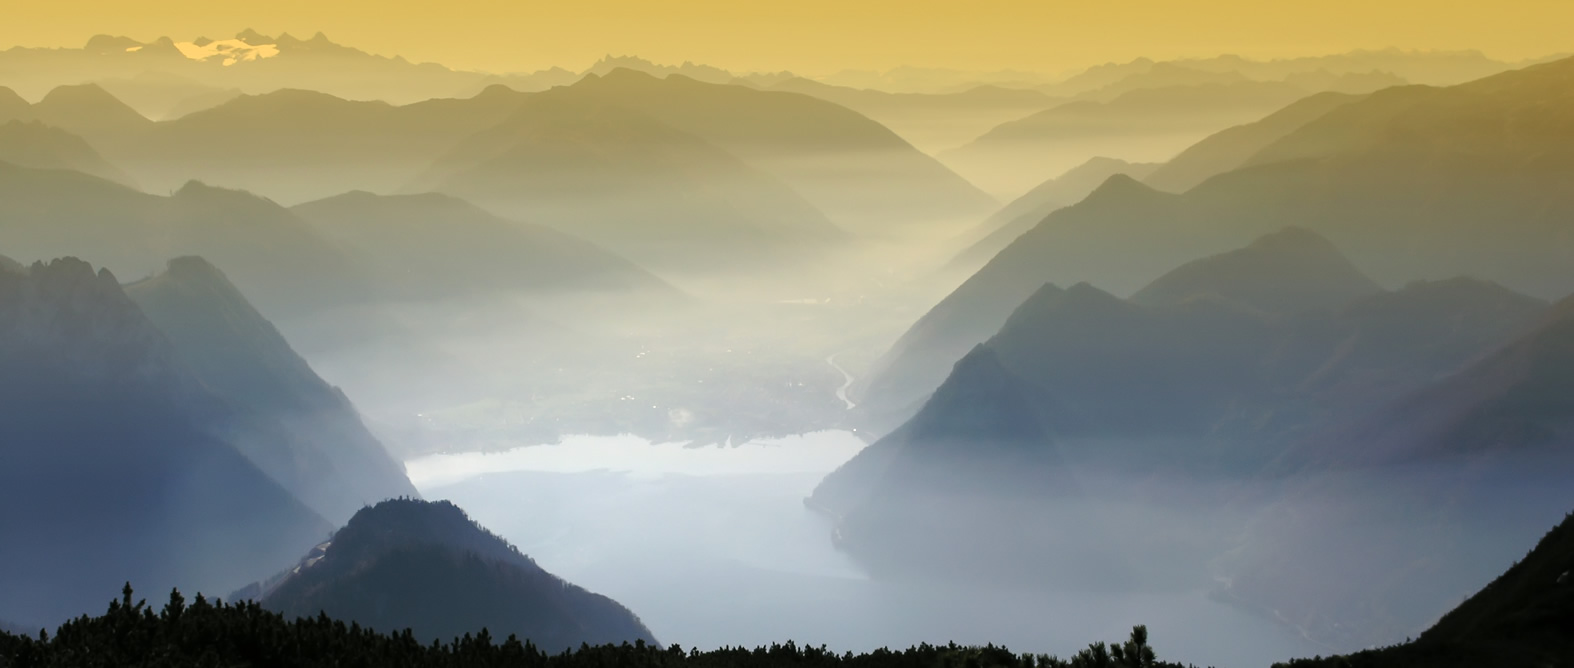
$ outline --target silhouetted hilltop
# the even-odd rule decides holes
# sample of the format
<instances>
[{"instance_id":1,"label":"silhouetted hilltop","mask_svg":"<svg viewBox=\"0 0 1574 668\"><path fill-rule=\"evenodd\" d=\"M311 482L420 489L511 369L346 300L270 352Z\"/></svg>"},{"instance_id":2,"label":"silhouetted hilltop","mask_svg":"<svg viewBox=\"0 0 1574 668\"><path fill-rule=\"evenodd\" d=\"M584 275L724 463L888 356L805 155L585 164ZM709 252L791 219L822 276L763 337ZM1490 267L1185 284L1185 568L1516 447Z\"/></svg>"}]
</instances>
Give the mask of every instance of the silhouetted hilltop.
<instances>
[{"instance_id":1,"label":"silhouetted hilltop","mask_svg":"<svg viewBox=\"0 0 1574 668\"><path fill-rule=\"evenodd\" d=\"M0 256L0 271L16 274L25 274L27 270L25 266L8 257Z\"/></svg>"},{"instance_id":2,"label":"silhouetted hilltop","mask_svg":"<svg viewBox=\"0 0 1574 668\"><path fill-rule=\"evenodd\" d=\"M1325 238L1304 229L1288 228L1281 231L1261 237L1244 248L1188 263L1164 275L1132 295L1131 302L1148 305L1178 305L1190 299L1218 297L1266 312L1281 313L1338 309L1360 298L1381 292L1382 288L1363 274Z\"/></svg>"},{"instance_id":3,"label":"silhouetted hilltop","mask_svg":"<svg viewBox=\"0 0 1574 668\"><path fill-rule=\"evenodd\" d=\"M70 258L32 265L26 274L0 271L0 395L9 416L0 427L8 461L0 473L0 534L8 545L0 554L0 586L6 591L0 615L31 625L53 625L96 604L105 591L130 578L164 587L179 585L224 591L324 535L331 526L266 475L219 435L235 413L190 372L177 350L126 295L111 273Z\"/></svg>"},{"instance_id":4,"label":"silhouetted hilltop","mask_svg":"<svg viewBox=\"0 0 1574 668\"><path fill-rule=\"evenodd\" d=\"M1053 211L1079 202L1113 175L1123 174L1142 181L1162 165L1158 163L1133 163L1111 158L1095 157L1055 178L1046 181L1005 206L969 232L965 239L978 239L953 259L951 267L979 267Z\"/></svg>"},{"instance_id":5,"label":"silhouetted hilltop","mask_svg":"<svg viewBox=\"0 0 1574 668\"><path fill-rule=\"evenodd\" d=\"M462 200L439 194L383 196L365 192L353 192L292 207L291 211L313 224L324 236L360 253L377 270L380 283L403 296L426 299L524 291L533 292L671 290L667 285L638 266L594 244L544 226L502 219Z\"/></svg>"},{"instance_id":6,"label":"silhouetted hilltop","mask_svg":"<svg viewBox=\"0 0 1574 668\"><path fill-rule=\"evenodd\" d=\"M611 599L585 591L544 571L514 547L477 525L461 509L446 501L391 500L361 510L326 543L318 546L296 567L261 589L244 590L239 595L259 595L261 604L290 618L326 615L388 633L411 628L420 642L453 638L485 628L495 637L514 635L548 651L570 650L584 643L596 645L655 640L636 616Z\"/></svg>"},{"instance_id":7,"label":"silhouetted hilltop","mask_svg":"<svg viewBox=\"0 0 1574 668\"><path fill-rule=\"evenodd\" d=\"M24 167L40 169L70 169L126 185L133 185L129 177L108 162L83 139L68 132L36 122L11 121L0 125L0 160Z\"/></svg>"},{"instance_id":8,"label":"silhouetted hilltop","mask_svg":"<svg viewBox=\"0 0 1574 668\"><path fill-rule=\"evenodd\" d=\"M1166 162L1141 179L1148 185L1166 192L1181 193L1216 175L1238 168L1267 146L1332 110L1358 100L1362 96L1333 92L1323 92L1297 101L1257 121L1225 129L1198 142Z\"/></svg>"},{"instance_id":9,"label":"silhouetted hilltop","mask_svg":"<svg viewBox=\"0 0 1574 668\"><path fill-rule=\"evenodd\" d=\"M342 392L323 381L217 268L197 256L172 259L164 273L127 285L126 292L175 347L178 355L206 387L244 413L225 437L260 468L330 521L344 521L364 505L390 498L417 495L401 467L366 429L355 409Z\"/></svg>"}]
</instances>

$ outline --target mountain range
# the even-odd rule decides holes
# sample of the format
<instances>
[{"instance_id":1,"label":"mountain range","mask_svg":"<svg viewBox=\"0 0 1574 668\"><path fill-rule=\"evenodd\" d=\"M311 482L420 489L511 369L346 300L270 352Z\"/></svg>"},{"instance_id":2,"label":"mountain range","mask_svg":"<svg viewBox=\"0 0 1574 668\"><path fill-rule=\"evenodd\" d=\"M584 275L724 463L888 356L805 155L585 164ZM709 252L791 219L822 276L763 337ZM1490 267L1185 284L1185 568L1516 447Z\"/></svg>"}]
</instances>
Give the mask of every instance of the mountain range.
<instances>
[{"instance_id":1,"label":"mountain range","mask_svg":"<svg viewBox=\"0 0 1574 668\"><path fill-rule=\"evenodd\" d=\"M1395 291L1382 290L1323 238L1294 228L1264 237L1241 249L1184 264L1124 300L1089 285L1045 286L1021 303L987 342L965 355L911 417L822 481L807 502L837 519L836 543L881 573L973 578L982 574L1021 586L1055 580L1042 564L1063 561L1085 584L1170 586L1214 572L1226 597L1253 608L1275 611L1313 637L1345 648L1413 631L1505 557L1502 548L1574 501L1557 484L1571 411L1556 400L1570 377L1563 359L1566 309L1473 278L1414 283ZM1134 497L1183 509L1167 521L1131 516L1131 531L1112 533L1097 521ZM965 551L923 545L937 535L964 536ZM908 477L911 470L952 471L957 479L938 483ZM1328 557L1316 545L1364 545L1361 553ZM1458 535L1490 536L1480 550L1463 549ZM884 404L887 410L911 399L910 382L887 384L907 391ZM1524 516L1482 525L1512 507ZM1379 600L1405 601L1385 609L1371 608Z\"/></svg>"}]
</instances>

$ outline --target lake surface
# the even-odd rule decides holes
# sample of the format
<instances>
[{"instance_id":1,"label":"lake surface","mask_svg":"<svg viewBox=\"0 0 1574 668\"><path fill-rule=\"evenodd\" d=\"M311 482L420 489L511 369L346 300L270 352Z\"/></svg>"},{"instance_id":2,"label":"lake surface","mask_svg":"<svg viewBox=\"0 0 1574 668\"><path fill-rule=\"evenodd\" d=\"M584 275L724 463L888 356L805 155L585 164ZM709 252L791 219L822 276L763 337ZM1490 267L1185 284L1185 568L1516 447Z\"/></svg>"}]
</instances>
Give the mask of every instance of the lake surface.
<instances>
[{"instance_id":1,"label":"lake surface","mask_svg":"<svg viewBox=\"0 0 1574 668\"><path fill-rule=\"evenodd\" d=\"M407 462L410 477L427 499L450 499L557 575L625 604L643 619L660 641L702 648L766 645L789 640L848 652L926 643L1003 644L1015 650L1069 655L1093 641L1123 640L1133 625L1145 624L1162 659L1218 666L1259 666L1320 652L1285 628L1207 598L1202 592L1109 595L1080 592L1059 595L962 586L896 584L871 580L830 544L828 521L803 507L802 500L823 476L865 445L851 433L831 431L730 447L686 448L679 444L652 444L636 437L568 437L561 444L524 447L500 453L435 455Z\"/></svg>"}]
</instances>

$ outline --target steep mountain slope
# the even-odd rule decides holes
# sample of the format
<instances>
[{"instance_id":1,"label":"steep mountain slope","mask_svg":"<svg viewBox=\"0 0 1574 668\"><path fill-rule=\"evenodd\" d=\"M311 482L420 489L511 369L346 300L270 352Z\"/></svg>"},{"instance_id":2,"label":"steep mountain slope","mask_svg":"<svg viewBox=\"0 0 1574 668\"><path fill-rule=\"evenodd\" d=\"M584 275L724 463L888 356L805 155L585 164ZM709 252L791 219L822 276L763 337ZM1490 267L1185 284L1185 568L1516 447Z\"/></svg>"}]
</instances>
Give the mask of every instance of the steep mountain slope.
<instances>
[{"instance_id":1,"label":"steep mountain slope","mask_svg":"<svg viewBox=\"0 0 1574 668\"><path fill-rule=\"evenodd\" d=\"M1315 668L1321 666L1349 666L1353 668L1400 668L1410 666L1426 666L1443 668L1488 665L1519 668L1567 664L1574 656L1574 647L1567 630L1574 621L1574 590L1569 574L1574 568L1574 520L1567 515L1533 547L1532 551L1446 615L1414 641L1401 645L1338 657L1293 660L1279 665L1288 668Z\"/></svg>"},{"instance_id":2,"label":"steep mountain slope","mask_svg":"<svg viewBox=\"0 0 1574 668\"><path fill-rule=\"evenodd\" d=\"M190 373L173 346L126 296L113 275L71 258L32 266L26 274L0 271L0 393L9 416L0 426L4 463L0 467L0 531L7 547L0 554L1 616L34 625L52 625L101 603L104 594L130 579L155 587L222 592L324 536L330 526L214 433L234 412Z\"/></svg>"},{"instance_id":3,"label":"steep mountain slope","mask_svg":"<svg viewBox=\"0 0 1574 668\"><path fill-rule=\"evenodd\" d=\"M549 652L577 648L582 642L595 645L637 641L656 642L638 618L616 602L568 583L546 572L512 546L479 526L451 503L393 499L359 511L330 541L315 548L299 565L272 582L237 592L237 597L259 596L263 606L290 616L312 617L321 613L378 630L412 629L420 640L449 639L485 628L496 638L513 634Z\"/></svg>"},{"instance_id":4,"label":"steep mountain slope","mask_svg":"<svg viewBox=\"0 0 1574 668\"><path fill-rule=\"evenodd\" d=\"M921 153L888 129L851 110L806 95L758 90L742 86L707 84L676 75L661 79L628 70L614 70L605 76L587 77L573 86L546 93L597 100L635 110L677 130L694 135L781 179L846 230L884 236L905 236L929 224L944 229L988 213L994 201L931 157Z\"/></svg>"},{"instance_id":5,"label":"steep mountain slope","mask_svg":"<svg viewBox=\"0 0 1574 668\"><path fill-rule=\"evenodd\" d=\"M1567 457L1526 462L1519 453L1545 453L1549 438L1570 432L1563 417L1562 358L1550 353L1514 365L1546 372L1510 395L1516 402L1449 401L1455 394L1498 392L1502 385L1470 366L1548 315L1546 303L1486 282L1468 279L1414 283L1399 291L1380 292L1323 239L1303 230L1288 230L1236 251L1186 264L1127 301L1083 283L1064 290L1047 285L1020 305L984 346L1024 391L997 406L1026 405L1045 444L1054 444L1057 460L1036 470L1021 461L972 481L977 490L1012 488L1014 480L1088 476L1099 483L1074 503L1020 504L990 498L938 501L918 516L965 513L968 545L1016 545L1016 560L998 554L987 570L1018 586L1032 582L1037 560L1063 557L1066 537L1091 555L1119 556L1106 576L1198 583L1210 569L1228 595L1250 607L1277 611L1311 637L1340 646L1403 636L1495 562L1497 538L1512 538L1567 500ZM973 418L988 407L943 403L939 389L914 417L823 481L809 504L849 517L862 505L918 506L878 483L904 450L894 446L919 424L950 425L977 438L954 437L947 456L1011 459L976 445L1000 438ZM1379 407L1413 405L1422 410L1415 426L1448 425L1474 438L1475 450L1390 447L1379 434L1361 428ZM915 568L952 577L957 561L931 560L915 540L862 527L870 542L858 545L846 527L838 540L886 574ZM988 470L989 461L970 461L965 468L932 454L940 470ZM1122 530L1078 524L1110 513L1123 517ZM1423 429L1417 442L1442 445L1454 441ZM1490 540L1479 547L1459 543L1474 530ZM1381 410L1375 425L1406 425ZM1352 546L1334 555L1324 545Z\"/></svg>"},{"instance_id":6,"label":"steep mountain slope","mask_svg":"<svg viewBox=\"0 0 1574 668\"><path fill-rule=\"evenodd\" d=\"M417 495L400 466L367 430L353 406L341 391L325 383L216 267L195 256L173 259L164 273L127 285L126 293L169 340L200 382L246 415L223 435L254 463L332 523L344 521L363 506L390 498Z\"/></svg>"},{"instance_id":7,"label":"steep mountain slope","mask_svg":"<svg viewBox=\"0 0 1574 668\"><path fill-rule=\"evenodd\" d=\"M1119 174L1142 180L1162 166L1158 163L1133 163L1111 158L1095 157L1057 177L1044 182L996 212L962 238L969 246L953 259L951 266L955 268L979 268L996 254L1055 210L1077 203L1095 190L1110 177Z\"/></svg>"},{"instance_id":8,"label":"steep mountain slope","mask_svg":"<svg viewBox=\"0 0 1574 668\"><path fill-rule=\"evenodd\" d=\"M969 349L993 336L1022 302L1056 277L1068 274L1065 266L1031 259L1038 250L1019 241L1012 244L954 290L912 326L874 366L864 382L853 388L859 401L860 427L882 434L900 423L917 410L919 402L944 378L951 364ZM1151 195L1150 207L1127 213L1134 218L1159 209L1170 196L1146 189L1127 176L1118 175L1071 209L1103 208L1128 199L1119 193L1129 189Z\"/></svg>"},{"instance_id":9,"label":"steep mountain slope","mask_svg":"<svg viewBox=\"0 0 1574 668\"><path fill-rule=\"evenodd\" d=\"M68 132L36 122L11 121L0 125L0 160L19 166L40 169L70 169L125 185L135 187L129 177L107 161L84 140Z\"/></svg>"},{"instance_id":10,"label":"steep mountain slope","mask_svg":"<svg viewBox=\"0 0 1574 668\"><path fill-rule=\"evenodd\" d=\"M1188 263L1164 275L1131 296L1132 303L1156 306L1181 304L1190 299L1218 297L1265 312L1288 313L1338 309L1356 300L1382 291L1381 287L1363 274L1323 237L1303 229L1288 228L1259 238L1243 248Z\"/></svg>"},{"instance_id":11,"label":"steep mountain slope","mask_svg":"<svg viewBox=\"0 0 1574 668\"><path fill-rule=\"evenodd\" d=\"M1342 648L1412 634L1513 559L1515 541L1529 540L1551 518L1561 515L1574 500L1565 480L1574 463L1574 404L1569 401L1574 380L1574 303L1566 300L1543 313L1507 345L1434 382L1412 386L1407 394L1369 403L1375 409L1307 436L1282 458L1277 471L1289 477L1284 494L1261 512L1220 568L1230 573L1225 594L1252 606L1276 609L1309 632L1339 641ZM1315 545L1359 545L1361 550L1342 555L1318 555Z\"/></svg>"},{"instance_id":12,"label":"steep mountain slope","mask_svg":"<svg viewBox=\"0 0 1574 668\"><path fill-rule=\"evenodd\" d=\"M829 220L785 184L692 134L679 131L629 108L571 96L562 89L534 95L510 120L467 139L437 161L433 169L412 187L424 191L428 186L528 220L539 221L611 248L657 270L729 264L815 249L845 237Z\"/></svg>"},{"instance_id":13,"label":"steep mountain slope","mask_svg":"<svg viewBox=\"0 0 1574 668\"><path fill-rule=\"evenodd\" d=\"M144 277L162 270L171 256L199 255L220 264L267 317L277 319L371 299L378 291L358 267L305 223L274 203L249 194L191 183L168 197L150 195L76 172L34 170L0 164L0 240L11 254L23 259L75 255L130 277Z\"/></svg>"},{"instance_id":14,"label":"steep mountain slope","mask_svg":"<svg viewBox=\"0 0 1574 668\"><path fill-rule=\"evenodd\" d=\"M323 236L359 253L377 270L379 283L406 297L421 299L470 296L496 292L530 291L541 292L670 290L658 279L632 263L596 245L543 226L502 219L462 200L437 194L381 196L361 191L295 206L290 211L311 223Z\"/></svg>"},{"instance_id":15,"label":"steep mountain slope","mask_svg":"<svg viewBox=\"0 0 1574 668\"><path fill-rule=\"evenodd\" d=\"M0 121L8 122L14 120L34 120L32 105L10 88L0 86Z\"/></svg>"},{"instance_id":16,"label":"steep mountain slope","mask_svg":"<svg viewBox=\"0 0 1574 668\"><path fill-rule=\"evenodd\" d=\"M826 477L805 503L836 518L837 544L885 576L904 571L939 572L958 579L991 578L1022 571L1017 557L1024 553L1045 555L1052 536L1064 536L1062 530L1040 531L1019 513L1078 497L1077 485L1064 466L1058 449L1042 425L1030 388L1004 369L992 350L980 345L957 362L951 374L911 421L867 448ZM1068 570L1042 578L1057 579L1072 571L1076 549L1062 549L1053 569L1047 560L1039 565L1042 571ZM1078 578L1100 578L1101 571L1075 568ZM1000 531L1002 524L1015 524L1016 531Z\"/></svg>"},{"instance_id":17,"label":"steep mountain slope","mask_svg":"<svg viewBox=\"0 0 1574 668\"><path fill-rule=\"evenodd\" d=\"M1198 142L1164 163L1148 175L1137 177L1148 185L1165 192L1182 193L1211 177L1237 168L1269 145L1334 109L1358 100L1363 96L1334 92L1323 92L1297 101L1257 121L1225 129Z\"/></svg>"},{"instance_id":18,"label":"steep mountain slope","mask_svg":"<svg viewBox=\"0 0 1574 668\"><path fill-rule=\"evenodd\" d=\"M1124 295L1183 261L1241 245L1272 227L1301 226L1328 237L1379 283L1393 285L1409 280L1471 275L1544 298L1559 298L1574 289L1574 245L1557 222L1568 218L1574 202L1565 186L1574 155L1574 83L1574 59L1565 59L1446 89L1406 87L1385 90L1335 109L1263 150L1242 168L1216 177L1182 195L1163 195L1129 182L1116 190L1117 176L1081 205L1060 210L1017 240L979 273L1000 281L1013 273L1067 285L1085 279ZM1047 277L1028 265L1057 267Z\"/></svg>"}]
</instances>

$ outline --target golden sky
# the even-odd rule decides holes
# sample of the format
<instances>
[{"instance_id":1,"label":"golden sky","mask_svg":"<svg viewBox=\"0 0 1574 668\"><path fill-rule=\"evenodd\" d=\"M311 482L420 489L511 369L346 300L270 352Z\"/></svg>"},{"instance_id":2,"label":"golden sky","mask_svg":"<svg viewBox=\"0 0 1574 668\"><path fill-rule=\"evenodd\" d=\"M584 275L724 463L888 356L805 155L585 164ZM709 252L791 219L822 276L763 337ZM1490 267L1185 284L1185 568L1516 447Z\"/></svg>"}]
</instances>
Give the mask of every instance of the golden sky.
<instances>
[{"instance_id":1,"label":"golden sky","mask_svg":"<svg viewBox=\"0 0 1574 668\"><path fill-rule=\"evenodd\" d=\"M267 34L289 32L303 38L322 30L336 41L387 55L491 71L533 70L557 64L579 70L606 53L639 55L665 64L693 60L740 71L788 69L807 74L823 74L846 68L885 69L903 64L976 70L1017 69L1052 71L1146 55L1158 58L1236 53L1261 58L1328 53L1356 48L1478 49L1506 61L1574 51L1574 0L976 0L954 1L926 0L422 0L5 0L0 45L79 46L94 33L122 34L145 40L164 35L182 39L229 36L249 26Z\"/></svg>"}]
</instances>

